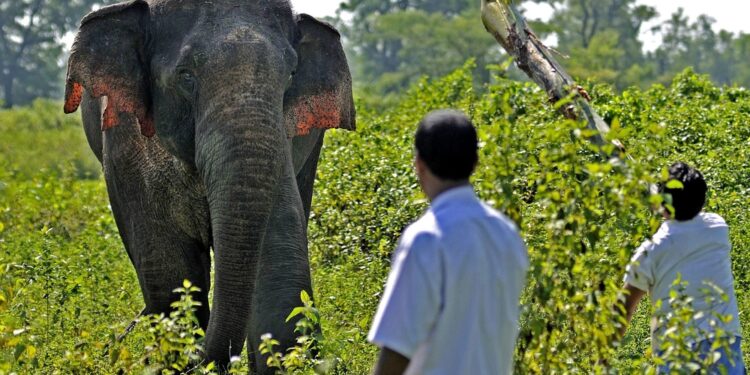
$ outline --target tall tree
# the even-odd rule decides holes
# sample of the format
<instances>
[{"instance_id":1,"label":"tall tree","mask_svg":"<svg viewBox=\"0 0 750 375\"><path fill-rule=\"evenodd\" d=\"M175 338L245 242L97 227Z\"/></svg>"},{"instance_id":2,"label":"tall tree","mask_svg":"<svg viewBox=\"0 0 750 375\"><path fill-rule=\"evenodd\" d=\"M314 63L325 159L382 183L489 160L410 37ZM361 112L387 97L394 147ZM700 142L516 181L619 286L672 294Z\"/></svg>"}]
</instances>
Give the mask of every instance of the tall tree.
<instances>
[{"instance_id":1,"label":"tall tree","mask_svg":"<svg viewBox=\"0 0 750 375\"><path fill-rule=\"evenodd\" d=\"M437 76L443 75L460 66L468 59L474 57L477 62L479 79L488 79L489 75L484 68L486 64L498 62L501 53L490 36L486 34L479 20L478 4L473 0L349 0L342 4L340 10L351 15L351 22L340 23L339 27L344 35L348 53L350 55L359 92L369 93L368 97L382 99L393 93L398 93L424 75Z\"/></svg>"},{"instance_id":2,"label":"tall tree","mask_svg":"<svg viewBox=\"0 0 750 375\"><path fill-rule=\"evenodd\" d=\"M750 58L750 35L746 34L736 35L724 30L714 31L715 20L705 15L699 16L692 24L682 9L681 8L659 27L662 34L662 45L649 55L649 59L655 68L657 82L668 83L675 74L688 67L692 67L696 71L700 73L709 74L715 82L726 85L737 84L750 87L750 68L747 63Z\"/></svg>"},{"instance_id":3,"label":"tall tree","mask_svg":"<svg viewBox=\"0 0 750 375\"><path fill-rule=\"evenodd\" d=\"M493 44L477 21L479 17L478 12L470 12L462 16L447 17L440 13L431 13L419 10L409 10L380 16L373 25L373 32L363 37L369 46L393 46L392 53L376 58L370 55L357 56L361 66L369 77L380 78L381 87L386 91L400 91L422 75L437 76L443 75L460 66L469 58L475 57L480 68L496 60L500 49L493 48Z\"/></svg>"},{"instance_id":4,"label":"tall tree","mask_svg":"<svg viewBox=\"0 0 750 375\"><path fill-rule=\"evenodd\" d=\"M366 19L373 14L383 14L406 10L422 10L431 13L441 13L450 16L459 14L466 10L477 6L476 2L472 0L347 0L341 4L341 10L352 13L356 20L362 20Z\"/></svg>"},{"instance_id":5,"label":"tall tree","mask_svg":"<svg viewBox=\"0 0 750 375\"><path fill-rule=\"evenodd\" d=\"M40 96L57 96L60 92L61 83L63 46L62 41L63 36L74 28L85 13L96 3L113 2L110 0L0 0L0 84L2 88L0 95L7 109L15 104L22 104Z\"/></svg>"},{"instance_id":6,"label":"tall tree","mask_svg":"<svg viewBox=\"0 0 750 375\"><path fill-rule=\"evenodd\" d=\"M554 0L550 2L555 9L551 22L558 40L558 49L571 55L571 73L576 75L588 72L587 77L599 78L613 83L622 88L629 85L638 83L639 77L632 77L628 74L622 74L645 61L641 42L639 38L643 25L659 15L653 7L636 4L636 0Z\"/></svg>"}]
</instances>

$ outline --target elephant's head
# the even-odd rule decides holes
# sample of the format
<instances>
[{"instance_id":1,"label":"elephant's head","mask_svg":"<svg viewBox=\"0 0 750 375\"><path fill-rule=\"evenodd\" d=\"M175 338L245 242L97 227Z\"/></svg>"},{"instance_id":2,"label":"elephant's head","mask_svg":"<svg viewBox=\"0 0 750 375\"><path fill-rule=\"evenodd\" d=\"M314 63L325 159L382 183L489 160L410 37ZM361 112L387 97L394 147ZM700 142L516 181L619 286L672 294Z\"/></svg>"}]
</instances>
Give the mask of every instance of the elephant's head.
<instances>
[{"instance_id":1,"label":"elephant's head","mask_svg":"<svg viewBox=\"0 0 750 375\"><path fill-rule=\"evenodd\" d=\"M172 153L186 161L195 163L196 130L218 103L242 105L251 108L264 107L284 115L274 124L283 125L288 137L307 134L312 128L354 128L354 111L351 93L351 79L337 30L305 14L294 17L287 1L223 1L201 2L153 1L151 6L145 0L135 0L103 8L84 18L70 57L66 89L65 112L76 112L85 87L95 97L107 96L108 102L103 117L103 130L111 128L133 116L137 118L144 136L158 135Z\"/></svg>"},{"instance_id":2,"label":"elephant's head","mask_svg":"<svg viewBox=\"0 0 750 375\"><path fill-rule=\"evenodd\" d=\"M228 358L228 347L235 356L242 348L260 248L269 241L266 230L280 204L286 208L280 219L303 224L290 226L290 238L304 236L304 220L300 200L290 189L294 187L290 140L296 136L303 136L315 128L354 128L354 112L351 90L351 79L338 33L330 26L306 15L294 16L288 1L210 0L135 0L103 8L89 15L83 20L69 60L65 104L65 111L69 113L78 109L84 90L94 97L106 97L101 123L103 131L138 121L143 137L156 137L165 149L194 169L204 184L210 214L216 272L213 305L207 333L208 354Z\"/></svg>"}]
</instances>

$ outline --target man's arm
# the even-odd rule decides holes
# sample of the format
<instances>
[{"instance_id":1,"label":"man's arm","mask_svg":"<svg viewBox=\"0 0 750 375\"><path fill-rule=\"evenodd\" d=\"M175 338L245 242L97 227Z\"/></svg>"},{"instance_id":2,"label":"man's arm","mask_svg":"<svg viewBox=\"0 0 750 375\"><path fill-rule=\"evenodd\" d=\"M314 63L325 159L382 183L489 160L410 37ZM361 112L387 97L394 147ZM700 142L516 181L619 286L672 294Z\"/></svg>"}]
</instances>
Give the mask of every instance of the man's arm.
<instances>
[{"instance_id":1,"label":"man's arm","mask_svg":"<svg viewBox=\"0 0 750 375\"><path fill-rule=\"evenodd\" d=\"M404 373L409 363L409 359L400 354L385 347L382 347L379 357L373 372L373 375L400 375Z\"/></svg>"},{"instance_id":2,"label":"man's arm","mask_svg":"<svg viewBox=\"0 0 750 375\"><path fill-rule=\"evenodd\" d=\"M442 284L439 258L432 255L437 245L434 237L429 232L415 236L409 242L407 247L402 247L403 241L397 251L385 289L368 336L368 340L382 349L373 374L402 374L419 346L427 340L439 316L441 303L440 286Z\"/></svg>"},{"instance_id":3,"label":"man's arm","mask_svg":"<svg viewBox=\"0 0 750 375\"><path fill-rule=\"evenodd\" d=\"M621 326L619 330L618 339L621 339L625 334L628 324L630 323L640 301L646 293L646 292L626 282L624 288L627 293L623 302L624 310L626 314L626 324Z\"/></svg>"}]
</instances>

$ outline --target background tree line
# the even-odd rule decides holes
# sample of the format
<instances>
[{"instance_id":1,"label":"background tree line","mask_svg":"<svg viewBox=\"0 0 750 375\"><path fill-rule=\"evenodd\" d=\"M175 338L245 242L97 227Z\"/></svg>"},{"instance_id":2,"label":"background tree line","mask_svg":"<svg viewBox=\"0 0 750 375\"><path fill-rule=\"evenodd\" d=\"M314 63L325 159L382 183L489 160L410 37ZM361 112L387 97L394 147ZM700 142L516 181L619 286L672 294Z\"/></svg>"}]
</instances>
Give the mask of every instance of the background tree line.
<instances>
[{"instance_id":1,"label":"background tree line","mask_svg":"<svg viewBox=\"0 0 750 375\"><path fill-rule=\"evenodd\" d=\"M636 0L528 0L539 3L547 2L555 11L549 22L533 22L534 29L542 38L554 36L556 49L570 57L561 61L574 76L611 83L620 90L630 86L647 87L654 83L668 83L676 73L688 67L707 74L718 84L750 86L750 34L735 34L716 28L713 19L704 15L691 22L681 10L658 26L656 31L664 41L655 51L645 52L639 37L645 24L659 16L654 8L636 4ZM489 82L491 75L485 66L504 62L504 58L500 48L484 30L479 18L478 3L474 0L344 0L336 17L331 19L342 32L353 69L358 96L375 105L392 104L404 90L424 75L436 77L444 75L462 65L467 58L474 57L477 61L475 76L480 83ZM59 98L62 94L65 54L62 37L76 28L81 17L95 5L115 2L115 0L0 0L0 100L4 107L26 104L38 97Z\"/></svg>"},{"instance_id":2,"label":"background tree line","mask_svg":"<svg viewBox=\"0 0 750 375\"><path fill-rule=\"evenodd\" d=\"M110 3L114 0L0 0L0 100L5 108L18 104L26 104L38 97L52 97L59 98L62 94L63 66L64 47L62 41L66 33L76 28L82 16L96 4Z\"/></svg>"},{"instance_id":3,"label":"background tree line","mask_svg":"<svg viewBox=\"0 0 750 375\"><path fill-rule=\"evenodd\" d=\"M621 90L631 86L648 87L655 83L668 84L677 73L691 66L698 72L709 74L717 84L750 86L750 38L750 34L735 34L723 30L717 31L712 18L706 16L690 21L681 9L653 30L664 40L657 50L646 52L639 38L645 24L659 16L653 7L637 4L636 0L529 0L551 5L554 11L549 22L532 22L532 26L541 38L557 40L554 47L568 58L561 61L575 77L607 82ZM422 75L441 76L453 70L469 57L476 57L478 78L486 82L490 79L485 65L500 63L504 60L500 48L484 30L479 18L477 1L470 0L348 0L341 5L337 22L345 37L359 94L373 104L387 104ZM351 17L350 22L341 22L342 15Z\"/></svg>"}]
</instances>

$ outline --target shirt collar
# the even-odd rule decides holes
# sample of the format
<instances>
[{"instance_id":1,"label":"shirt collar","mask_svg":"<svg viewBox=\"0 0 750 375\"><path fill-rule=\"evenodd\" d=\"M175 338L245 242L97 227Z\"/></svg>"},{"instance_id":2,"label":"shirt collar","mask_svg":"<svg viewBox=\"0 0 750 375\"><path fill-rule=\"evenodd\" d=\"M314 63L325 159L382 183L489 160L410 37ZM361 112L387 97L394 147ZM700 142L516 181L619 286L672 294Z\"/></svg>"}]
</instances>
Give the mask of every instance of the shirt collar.
<instances>
[{"instance_id":1,"label":"shirt collar","mask_svg":"<svg viewBox=\"0 0 750 375\"><path fill-rule=\"evenodd\" d=\"M464 186L456 187L448 190L441 193L431 202L431 206L433 210L439 209L439 208L448 204L453 201L460 200L468 198L473 198L476 196L472 186L470 185L466 185Z\"/></svg>"}]
</instances>

